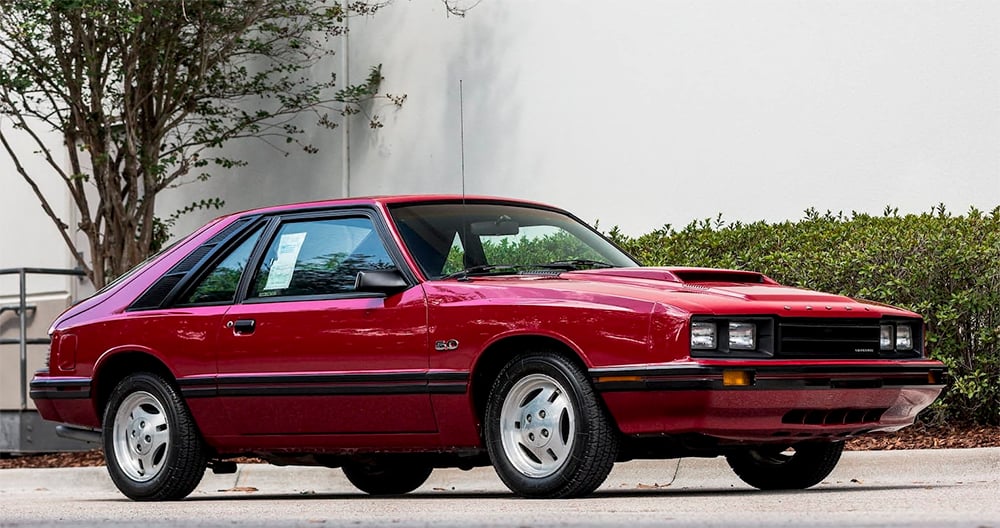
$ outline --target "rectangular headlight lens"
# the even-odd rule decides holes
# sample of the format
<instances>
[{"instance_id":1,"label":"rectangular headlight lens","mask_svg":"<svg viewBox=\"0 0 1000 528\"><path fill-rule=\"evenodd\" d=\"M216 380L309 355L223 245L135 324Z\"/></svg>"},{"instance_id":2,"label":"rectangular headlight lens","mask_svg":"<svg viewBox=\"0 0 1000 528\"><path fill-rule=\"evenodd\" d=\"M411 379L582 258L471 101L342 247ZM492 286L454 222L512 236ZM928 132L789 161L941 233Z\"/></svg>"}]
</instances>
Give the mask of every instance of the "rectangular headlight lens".
<instances>
[{"instance_id":1,"label":"rectangular headlight lens","mask_svg":"<svg viewBox=\"0 0 1000 528\"><path fill-rule=\"evenodd\" d=\"M716 325L711 322L691 322L691 348L701 350L712 350L716 348L717 339L716 338Z\"/></svg>"},{"instance_id":2,"label":"rectangular headlight lens","mask_svg":"<svg viewBox=\"0 0 1000 528\"><path fill-rule=\"evenodd\" d=\"M742 322L729 322L729 349L734 350L756 350L756 325L752 323Z\"/></svg>"},{"instance_id":3,"label":"rectangular headlight lens","mask_svg":"<svg viewBox=\"0 0 1000 528\"><path fill-rule=\"evenodd\" d=\"M893 324L881 324L880 327L880 350L893 350Z\"/></svg>"},{"instance_id":4,"label":"rectangular headlight lens","mask_svg":"<svg viewBox=\"0 0 1000 528\"><path fill-rule=\"evenodd\" d=\"M913 338L912 327L908 325L898 325L896 328L896 332L895 345L898 350L909 350L913 349Z\"/></svg>"}]
</instances>

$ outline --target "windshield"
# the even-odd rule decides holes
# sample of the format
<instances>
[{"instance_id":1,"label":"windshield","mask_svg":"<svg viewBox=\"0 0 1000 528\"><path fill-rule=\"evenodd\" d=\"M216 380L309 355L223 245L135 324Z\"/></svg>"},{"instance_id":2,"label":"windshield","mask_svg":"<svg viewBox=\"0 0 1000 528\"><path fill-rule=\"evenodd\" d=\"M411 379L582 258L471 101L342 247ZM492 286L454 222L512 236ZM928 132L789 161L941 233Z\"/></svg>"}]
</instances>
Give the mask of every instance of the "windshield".
<instances>
[{"instance_id":1,"label":"windshield","mask_svg":"<svg viewBox=\"0 0 1000 528\"><path fill-rule=\"evenodd\" d=\"M564 213L528 206L491 203L438 203L392 207L390 213L409 251L427 277L433 279L467 276L471 274L514 273L534 268L564 270L637 266L636 262L587 225Z\"/></svg>"}]
</instances>

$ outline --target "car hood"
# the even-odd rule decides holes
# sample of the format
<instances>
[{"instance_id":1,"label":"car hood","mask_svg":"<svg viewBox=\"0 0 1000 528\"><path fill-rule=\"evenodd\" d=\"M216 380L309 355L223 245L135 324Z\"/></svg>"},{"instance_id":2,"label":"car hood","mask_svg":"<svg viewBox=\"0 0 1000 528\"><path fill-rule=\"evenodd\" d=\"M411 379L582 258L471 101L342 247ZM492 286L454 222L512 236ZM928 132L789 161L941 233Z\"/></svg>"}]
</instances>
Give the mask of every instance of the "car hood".
<instances>
[{"instance_id":1,"label":"car hood","mask_svg":"<svg viewBox=\"0 0 1000 528\"><path fill-rule=\"evenodd\" d=\"M665 304L690 313L715 314L778 314L791 317L876 317L887 315L915 317L914 313L877 303L857 300L844 296L785 286L759 273L745 271L696 268L662 267L637 267L601 269L565 272L555 277L536 277L540 280L517 280L526 276L499 276L486 279L492 282L507 281L509 286L560 290L591 294L596 298L621 297Z\"/></svg>"}]
</instances>

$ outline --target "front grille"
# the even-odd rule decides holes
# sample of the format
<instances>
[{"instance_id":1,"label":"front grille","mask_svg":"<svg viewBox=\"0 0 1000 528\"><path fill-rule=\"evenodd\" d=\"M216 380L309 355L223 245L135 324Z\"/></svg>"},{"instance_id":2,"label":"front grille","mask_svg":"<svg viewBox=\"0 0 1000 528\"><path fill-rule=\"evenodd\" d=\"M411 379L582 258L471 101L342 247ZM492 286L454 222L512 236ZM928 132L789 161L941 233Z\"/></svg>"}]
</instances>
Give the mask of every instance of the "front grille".
<instances>
[{"instance_id":1,"label":"front grille","mask_svg":"<svg viewBox=\"0 0 1000 528\"><path fill-rule=\"evenodd\" d=\"M782 417L782 423L786 424L807 425L848 425L877 423L888 409L884 408L850 409L798 409L790 411Z\"/></svg>"},{"instance_id":2,"label":"front grille","mask_svg":"<svg viewBox=\"0 0 1000 528\"><path fill-rule=\"evenodd\" d=\"M779 344L776 357L791 358L841 358L846 359L877 358L880 350L880 319L778 319L778 340Z\"/></svg>"}]
</instances>

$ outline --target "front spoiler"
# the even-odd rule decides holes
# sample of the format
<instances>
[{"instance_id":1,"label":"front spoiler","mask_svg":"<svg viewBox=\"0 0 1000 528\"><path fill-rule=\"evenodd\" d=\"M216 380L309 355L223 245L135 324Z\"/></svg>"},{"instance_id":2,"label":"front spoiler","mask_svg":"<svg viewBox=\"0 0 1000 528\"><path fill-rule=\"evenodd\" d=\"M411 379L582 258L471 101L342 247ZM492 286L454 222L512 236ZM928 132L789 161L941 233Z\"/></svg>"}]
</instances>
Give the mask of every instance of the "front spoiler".
<instances>
[{"instance_id":1,"label":"front spoiler","mask_svg":"<svg viewBox=\"0 0 1000 528\"><path fill-rule=\"evenodd\" d=\"M734 362L730 364L703 364L697 363L677 365L634 366L590 369L590 374L596 389L601 392L625 391L722 390L791 390L814 389L874 389L886 387L920 386L943 388L946 368L938 362L902 363L870 365L854 363L848 364L816 364L772 365L757 363ZM748 374L749 383L745 385L729 385L724 380L726 371L740 371Z\"/></svg>"},{"instance_id":2,"label":"front spoiler","mask_svg":"<svg viewBox=\"0 0 1000 528\"><path fill-rule=\"evenodd\" d=\"M592 369L590 373L596 388L621 432L627 435L659 435L696 434L741 442L764 442L842 439L874 431L892 431L911 425L919 412L931 404L943 389L944 366L935 360L889 364L829 363L810 365L743 363L636 366ZM733 370L746 375L727 376ZM726 382L739 379L741 385Z\"/></svg>"}]
</instances>

